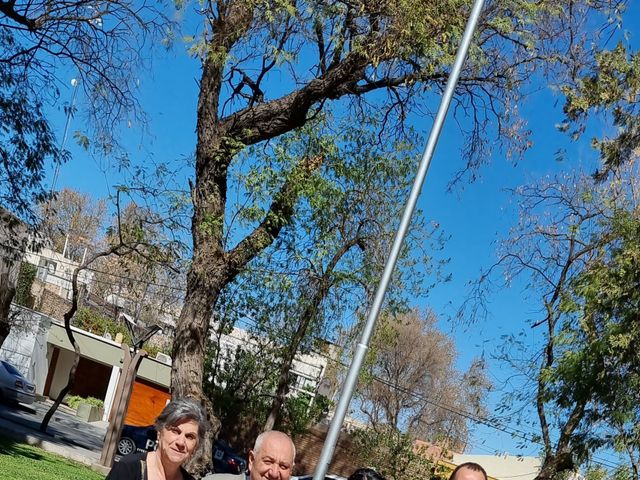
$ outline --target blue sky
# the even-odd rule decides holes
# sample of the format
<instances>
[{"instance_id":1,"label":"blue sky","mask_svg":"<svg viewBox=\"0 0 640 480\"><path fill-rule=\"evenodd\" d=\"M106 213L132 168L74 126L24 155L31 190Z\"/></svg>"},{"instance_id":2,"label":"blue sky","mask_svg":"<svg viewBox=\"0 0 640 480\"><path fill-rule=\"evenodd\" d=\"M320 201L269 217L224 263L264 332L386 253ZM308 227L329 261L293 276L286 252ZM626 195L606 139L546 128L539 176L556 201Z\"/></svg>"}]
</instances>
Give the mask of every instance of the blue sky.
<instances>
[{"instance_id":1,"label":"blue sky","mask_svg":"<svg viewBox=\"0 0 640 480\"><path fill-rule=\"evenodd\" d=\"M418 307L429 307L442 316L441 327L453 335L460 355L459 366L464 369L473 358L483 355L488 361L489 375L497 384L505 376L504 367L490 359L502 335L525 330L527 341L534 345L539 338L526 327L526 321L537 317L535 306L528 302L521 287L517 285L491 297L490 314L486 319L465 326L448 321L468 292L467 283L477 277L480 271L495 261L495 242L504 235L516 220L509 196L503 188L517 186L545 175L582 165L587 171L592 171L596 156L589 146L589 134L577 142L570 142L566 134L558 132L554 125L562 120L562 99L540 85L518 108L532 131L533 146L517 165L497 154L480 170L480 178L473 183L460 185L451 192L447 191L448 183L462 164L458 131L453 122L447 121L418 205L427 216L439 222L450 237L444 254L452 259L447 269L454 275L451 282L437 286L426 300L415 302ZM141 102L151 121L143 134L136 125L123 131L122 139L131 157L139 161L160 161L180 159L194 151L197 91L198 62L181 53L180 45L172 51L164 53L153 64L152 72L141 76ZM96 197L105 197L113 193L113 186L122 180L108 160L92 158L76 146L71 135L67 144L74 158L61 168L57 188L67 186L90 193ZM537 455L539 448L532 444L523 450L517 448L519 441L492 429L477 428L468 447L471 453L507 452ZM626 15L628 28L632 33L637 30L640 11L636 2ZM55 110L52 114L54 128L62 133L65 115ZM426 132L430 126L430 119L415 119L416 127ZM559 162L553 158L559 147L567 150L566 160ZM81 118L74 118L70 131L81 129ZM631 45L638 49L638 41L632 36ZM606 127L596 125L593 134L600 128Z\"/></svg>"}]
</instances>

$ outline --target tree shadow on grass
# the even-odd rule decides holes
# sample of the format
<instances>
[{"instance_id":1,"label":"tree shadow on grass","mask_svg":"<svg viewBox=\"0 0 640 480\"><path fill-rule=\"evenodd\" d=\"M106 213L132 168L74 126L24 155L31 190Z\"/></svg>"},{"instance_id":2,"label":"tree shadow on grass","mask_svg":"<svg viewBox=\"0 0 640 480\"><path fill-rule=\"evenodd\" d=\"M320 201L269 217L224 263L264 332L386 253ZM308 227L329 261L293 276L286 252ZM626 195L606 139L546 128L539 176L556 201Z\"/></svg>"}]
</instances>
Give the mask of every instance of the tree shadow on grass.
<instances>
[{"instance_id":1,"label":"tree shadow on grass","mask_svg":"<svg viewBox=\"0 0 640 480\"><path fill-rule=\"evenodd\" d=\"M0 439L0 455L15 456L20 456L28 458L35 460L46 460L45 456L26 445L9 439Z\"/></svg>"}]
</instances>

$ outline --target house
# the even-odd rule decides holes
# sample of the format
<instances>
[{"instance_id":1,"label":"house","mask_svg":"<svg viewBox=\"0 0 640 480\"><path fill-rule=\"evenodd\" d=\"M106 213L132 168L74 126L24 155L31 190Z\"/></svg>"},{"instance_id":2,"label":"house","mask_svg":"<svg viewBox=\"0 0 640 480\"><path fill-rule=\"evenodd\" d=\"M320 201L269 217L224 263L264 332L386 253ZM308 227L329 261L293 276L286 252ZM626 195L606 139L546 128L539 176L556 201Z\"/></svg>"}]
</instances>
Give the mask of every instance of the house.
<instances>
[{"instance_id":1,"label":"house","mask_svg":"<svg viewBox=\"0 0 640 480\"><path fill-rule=\"evenodd\" d=\"M14 322L10 316L10 306L16 291L22 258L26 250L31 246L37 246L40 239L32 233L28 225L0 206L0 346L9 333Z\"/></svg>"},{"instance_id":2,"label":"house","mask_svg":"<svg viewBox=\"0 0 640 480\"><path fill-rule=\"evenodd\" d=\"M312 353L297 354L293 361L290 373L293 381L290 395L294 395L305 394L311 401L317 395L321 382L324 377L330 357L329 355L323 355L317 352L310 352ZM225 333L220 336L219 342L220 348L219 365L223 366L227 362L232 361L239 348L253 348L257 350L259 348L258 341L246 330L235 326L230 333Z\"/></svg>"},{"instance_id":3,"label":"house","mask_svg":"<svg viewBox=\"0 0 640 480\"><path fill-rule=\"evenodd\" d=\"M36 383L36 394L55 399L67 382L75 353L61 322L44 314L22 307L13 305L20 320L21 328L13 329L0 350L0 358L10 361L29 379ZM103 420L108 420L123 362L124 352L119 342L72 327L72 331L80 349L80 359L76 373L76 380L70 393L86 397L91 396L105 401L105 412ZM153 422L170 397L170 365L163 359L145 358L141 362L134 385L127 416L124 422L135 425L147 425Z\"/></svg>"},{"instance_id":4,"label":"house","mask_svg":"<svg viewBox=\"0 0 640 480\"><path fill-rule=\"evenodd\" d=\"M36 281L32 290L33 294L38 298L42 298L43 290L50 292L69 301L72 297L72 278L75 271L81 264L65 257L63 254L56 252L50 248L46 247L41 249L37 252L32 250L27 251L23 260L37 267ZM81 270L78 275L78 284L88 290L93 280L93 273L89 270Z\"/></svg>"}]
</instances>

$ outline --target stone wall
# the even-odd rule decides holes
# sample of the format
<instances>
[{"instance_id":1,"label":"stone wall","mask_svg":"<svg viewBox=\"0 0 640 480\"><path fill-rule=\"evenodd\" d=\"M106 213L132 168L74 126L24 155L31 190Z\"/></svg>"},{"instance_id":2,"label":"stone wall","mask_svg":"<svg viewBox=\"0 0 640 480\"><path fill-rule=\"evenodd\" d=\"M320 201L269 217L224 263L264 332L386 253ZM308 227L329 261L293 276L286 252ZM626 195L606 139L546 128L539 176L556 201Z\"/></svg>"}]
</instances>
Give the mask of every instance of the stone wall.
<instances>
[{"instance_id":1,"label":"stone wall","mask_svg":"<svg viewBox=\"0 0 640 480\"><path fill-rule=\"evenodd\" d=\"M48 285L37 279L34 282L32 289L32 293L36 299L35 309L59 321L64 321L64 315L71 307L71 302L48 289Z\"/></svg>"}]
</instances>

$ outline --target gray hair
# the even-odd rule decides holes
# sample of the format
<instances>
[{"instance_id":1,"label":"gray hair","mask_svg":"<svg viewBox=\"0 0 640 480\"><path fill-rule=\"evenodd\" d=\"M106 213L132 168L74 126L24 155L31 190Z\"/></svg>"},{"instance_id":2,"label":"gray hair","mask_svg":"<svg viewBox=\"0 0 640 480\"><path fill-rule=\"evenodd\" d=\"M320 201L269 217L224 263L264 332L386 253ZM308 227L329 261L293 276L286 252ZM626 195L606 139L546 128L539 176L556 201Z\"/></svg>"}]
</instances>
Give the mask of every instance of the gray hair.
<instances>
[{"instance_id":1,"label":"gray hair","mask_svg":"<svg viewBox=\"0 0 640 480\"><path fill-rule=\"evenodd\" d=\"M164 408L157 418L154 425L157 431L159 431L166 427L172 427L185 420L192 420L198 425L198 445L202 444L206 432L209 426L204 409L192 399L177 399L169 402Z\"/></svg>"},{"instance_id":2,"label":"gray hair","mask_svg":"<svg viewBox=\"0 0 640 480\"><path fill-rule=\"evenodd\" d=\"M253 448L253 452L257 454L264 440L269 436L273 434L277 434L278 436L287 438L292 446L293 454L293 462L295 462L296 452L296 448L294 443L290 437L286 433L274 430L270 430L261 433L257 437Z\"/></svg>"}]
</instances>

